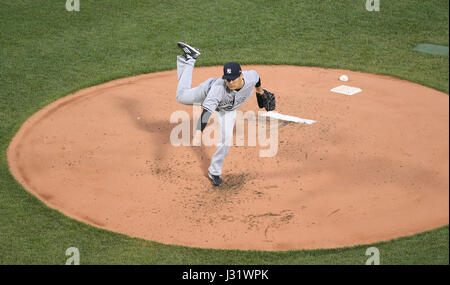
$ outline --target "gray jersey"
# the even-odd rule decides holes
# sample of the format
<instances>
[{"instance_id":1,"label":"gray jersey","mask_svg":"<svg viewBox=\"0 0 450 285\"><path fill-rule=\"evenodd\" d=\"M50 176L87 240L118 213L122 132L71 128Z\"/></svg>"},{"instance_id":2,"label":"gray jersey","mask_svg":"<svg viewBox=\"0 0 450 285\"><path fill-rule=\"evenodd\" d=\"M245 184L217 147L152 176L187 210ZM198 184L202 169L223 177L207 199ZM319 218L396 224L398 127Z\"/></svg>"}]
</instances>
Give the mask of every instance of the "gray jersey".
<instances>
[{"instance_id":1,"label":"gray jersey","mask_svg":"<svg viewBox=\"0 0 450 285\"><path fill-rule=\"evenodd\" d=\"M229 111L237 109L240 106L252 95L254 87L259 80L259 75L254 69L249 71L243 71L244 85L239 91L234 90L232 91L227 88L226 84L224 79L219 78L213 82L203 103L203 108L212 113L216 110L217 111Z\"/></svg>"}]
</instances>

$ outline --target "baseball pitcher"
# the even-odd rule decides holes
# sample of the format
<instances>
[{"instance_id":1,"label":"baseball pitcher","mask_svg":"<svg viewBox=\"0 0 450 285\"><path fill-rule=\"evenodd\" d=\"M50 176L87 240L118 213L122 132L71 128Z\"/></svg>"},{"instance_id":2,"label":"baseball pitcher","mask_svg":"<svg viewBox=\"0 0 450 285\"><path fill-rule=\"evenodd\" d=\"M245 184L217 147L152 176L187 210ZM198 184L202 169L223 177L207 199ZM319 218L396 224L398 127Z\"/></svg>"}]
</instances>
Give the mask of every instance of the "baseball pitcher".
<instances>
[{"instance_id":1,"label":"baseball pitcher","mask_svg":"<svg viewBox=\"0 0 450 285\"><path fill-rule=\"evenodd\" d=\"M259 109L264 107L267 111L271 111L275 109L275 98L274 94L262 88L260 78L257 72L253 70L246 71L242 71L240 65L235 62L229 62L224 65L222 78L210 78L194 88L191 88L192 80L192 75L195 63L200 54L199 50L189 45L182 42L178 42L178 46L185 54L177 57L177 67L178 83L176 95L176 100L180 103L189 105L196 104L202 105L203 110L197 125L193 140L193 146L199 146L201 142L202 132L205 128L211 115L216 111L220 130L220 138L208 169L208 175L213 185L218 186L223 182L221 177L223 164L233 140L233 131L236 120L236 109L242 105L251 95L255 87Z\"/></svg>"}]
</instances>

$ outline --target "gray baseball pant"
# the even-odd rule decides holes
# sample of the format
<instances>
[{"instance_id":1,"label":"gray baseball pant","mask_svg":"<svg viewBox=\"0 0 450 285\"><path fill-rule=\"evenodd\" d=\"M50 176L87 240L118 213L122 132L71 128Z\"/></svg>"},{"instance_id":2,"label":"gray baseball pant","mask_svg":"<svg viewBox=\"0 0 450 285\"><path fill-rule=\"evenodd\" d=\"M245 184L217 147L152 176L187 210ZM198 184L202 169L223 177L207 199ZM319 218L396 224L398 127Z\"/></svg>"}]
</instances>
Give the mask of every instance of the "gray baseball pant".
<instances>
[{"instance_id":1,"label":"gray baseball pant","mask_svg":"<svg viewBox=\"0 0 450 285\"><path fill-rule=\"evenodd\" d=\"M195 59L186 60L183 56L178 56L177 61L177 67L178 83L176 96L176 100L180 103L189 105L196 104L201 105L206 97L212 84L217 79L213 78L210 78L194 88L191 88L192 80L192 75L195 64ZM221 175L223 164L233 140L233 131L236 120L236 110L230 111L220 111L216 112L220 130L220 134L218 143L216 147L216 151L213 156L208 171L213 175Z\"/></svg>"}]
</instances>

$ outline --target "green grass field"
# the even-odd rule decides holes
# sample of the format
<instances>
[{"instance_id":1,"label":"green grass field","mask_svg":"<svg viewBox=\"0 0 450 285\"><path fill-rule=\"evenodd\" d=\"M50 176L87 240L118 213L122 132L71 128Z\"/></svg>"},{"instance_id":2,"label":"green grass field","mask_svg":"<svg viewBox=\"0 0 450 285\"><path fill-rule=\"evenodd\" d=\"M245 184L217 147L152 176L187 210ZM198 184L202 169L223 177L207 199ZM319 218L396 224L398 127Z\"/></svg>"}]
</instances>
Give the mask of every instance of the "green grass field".
<instances>
[{"instance_id":1,"label":"green grass field","mask_svg":"<svg viewBox=\"0 0 450 285\"><path fill-rule=\"evenodd\" d=\"M49 103L79 89L122 77L176 68L177 41L185 41L204 51L196 66L220 65L228 61L238 61L242 64L287 64L338 68L390 75L422 84L447 93L449 88L449 58L411 51L417 43L449 44L449 2L445 0L380 0L380 12L368 12L365 8L365 0L279 1L208 1L80 0L81 11L77 12L66 12L64 0L0 0L0 264L65 264L67 247L77 247L80 251L80 264L364 264L368 257L364 253L369 246L376 246L380 251L380 264L449 264L449 225L432 231L377 244L329 250L276 252L208 250L164 245L154 242L137 239L95 228L69 218L47 207L39 200L24 190L9 173L6 157L6 150L11 139L27 118Z\"/></svg>"}]
</instances>

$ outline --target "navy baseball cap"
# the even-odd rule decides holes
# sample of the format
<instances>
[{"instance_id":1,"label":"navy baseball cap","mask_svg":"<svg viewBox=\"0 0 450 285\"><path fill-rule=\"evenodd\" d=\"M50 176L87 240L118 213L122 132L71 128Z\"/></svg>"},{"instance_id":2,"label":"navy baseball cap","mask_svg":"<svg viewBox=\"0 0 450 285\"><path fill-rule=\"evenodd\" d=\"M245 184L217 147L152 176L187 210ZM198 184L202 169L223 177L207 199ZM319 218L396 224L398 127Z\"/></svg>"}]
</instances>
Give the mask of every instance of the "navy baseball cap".
<instances>
[{"instance_id":1,"label":"navy baseball cap","mask_svg":"<svg viewBox=\"0 0 450 285\"><path fill-rule=\"evenodd\" d=\"M238 63L234 62L229 62L224 65L224 74L222 77L222 79L229 80L233 80L240 76L242 72L241 66Z\"/></svg>"}]
</instances>

